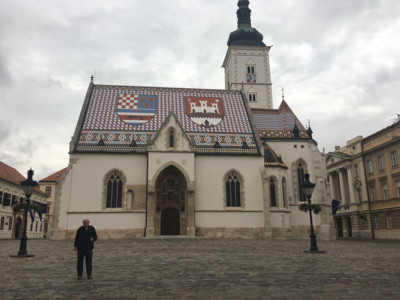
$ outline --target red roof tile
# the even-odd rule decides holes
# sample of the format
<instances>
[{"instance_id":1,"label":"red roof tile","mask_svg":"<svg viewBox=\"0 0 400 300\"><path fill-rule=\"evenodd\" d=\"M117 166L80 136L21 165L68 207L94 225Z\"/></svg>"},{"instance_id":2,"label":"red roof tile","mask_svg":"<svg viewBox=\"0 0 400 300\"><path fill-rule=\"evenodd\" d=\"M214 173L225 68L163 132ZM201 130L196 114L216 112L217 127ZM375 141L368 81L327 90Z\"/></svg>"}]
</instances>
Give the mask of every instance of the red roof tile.
<instances>
[{"instance_id":1,"label":"red roof tile","mask_svg":"<svg viewBox=\"0 0 400 300\"><path fill-rule=\"evenodd\" d=\"M0 180L2 180L18 185L20 185L21 181L27 180L26 179L26 178L14 168L11 167L4 163L0 161ZM35 187L35 192L43 195L47 195L42 191L37 187L39 186Z\"/></svg>"},{"instance_id":2,"label":"red roof tile","mask_svg":"<svg viewBox=\"0 0 400 300\"><path fill-rule=\"evenodd\" d=\"M19 185L20 185L20 182L26 180L26 178L22 175L15 169L11 167L0 161L0 179Z\"/></svg>"},{"instance_id":3,"label":"red roof tile","mask_svg":"<svg viewBox=\"0 0 400 300\"><path fill-rule=\"evenodd\" d=\"M40 182L56 182L63 173L65 172L67 168L63 168L65 169L60 170L57 172L39 181Z\"/></svg>"}]
</instances>

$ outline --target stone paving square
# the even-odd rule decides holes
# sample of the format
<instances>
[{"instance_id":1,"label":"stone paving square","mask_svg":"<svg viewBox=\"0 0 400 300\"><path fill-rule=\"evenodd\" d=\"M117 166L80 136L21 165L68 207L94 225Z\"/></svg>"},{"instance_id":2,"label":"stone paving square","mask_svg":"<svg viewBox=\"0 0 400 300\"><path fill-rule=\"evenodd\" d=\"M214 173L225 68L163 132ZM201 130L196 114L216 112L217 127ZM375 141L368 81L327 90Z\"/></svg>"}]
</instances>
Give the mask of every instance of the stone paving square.
<instances>
[{"instance_id":1,"label":"stone paving square","mask_svg":"<svg viewBox=\"0 0 400 300\"><path fill-rule=\"evenodd\" d=\"M76 254L71 240L56 241L44 239L28 240L28 253L36 256L32 258L10 258L9 254L17 254L19 247L19 240L0 240L1 255L0 260L0 299L208 299L400 299L400 241L318 241L318 246L326 254L311 254L302 252L309 249L309 240L272 241L268 240L235 239L173 238L156 238L152 239L120 240L98 240L95 245L93 263L93 280L76 280Z\"/></svg>"}]
</instances>

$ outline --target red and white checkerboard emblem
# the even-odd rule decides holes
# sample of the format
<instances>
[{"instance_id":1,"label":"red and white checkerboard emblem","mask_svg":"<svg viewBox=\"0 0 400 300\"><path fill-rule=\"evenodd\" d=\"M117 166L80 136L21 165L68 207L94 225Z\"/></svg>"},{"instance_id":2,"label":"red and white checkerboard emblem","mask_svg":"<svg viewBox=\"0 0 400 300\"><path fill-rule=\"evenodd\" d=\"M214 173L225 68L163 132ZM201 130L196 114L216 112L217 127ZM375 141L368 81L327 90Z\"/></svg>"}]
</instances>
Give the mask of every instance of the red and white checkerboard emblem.
<instances>
[{"instance_id":1,"label":"red and white checkerboard emblem","mask_svg":"<svg viewBox=\"0 0 400 300\"><path fill-rule=\"evenodd\" d=\"M118 98L117 114L122 121L129 124L133 126L141 125L147 123L154 116L156 112L157 96L153 95L144 95L128 94L120 94Z\"/></svg>"},{"instance_id":2,"label":"red and white checkerboard emblem","mask_svg":"<svg viewBox=\"0 0 400 300\"><path fill-rule=\"evenodd\" d=\"M138 96L133 94L120 94L118 100L118 109L136 109L137 107L138 100Z\"/></svg>"}]
</instances>

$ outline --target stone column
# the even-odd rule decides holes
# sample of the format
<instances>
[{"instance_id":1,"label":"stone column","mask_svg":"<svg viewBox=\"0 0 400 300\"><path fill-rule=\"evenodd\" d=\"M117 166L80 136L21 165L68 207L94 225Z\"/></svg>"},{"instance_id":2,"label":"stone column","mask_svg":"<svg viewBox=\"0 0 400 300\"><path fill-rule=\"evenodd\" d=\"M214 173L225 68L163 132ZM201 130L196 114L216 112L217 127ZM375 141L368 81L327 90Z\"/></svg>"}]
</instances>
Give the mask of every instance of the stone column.
<instances>
[{"instance_id":1,"label":"stone column","mask_svg":"<svg viewBox=\"0 0 400 300\"><path fill-rule=\"evenodd\" d=\"M263 195L264 213L264 238L267 239L272 239L272 230L270 220L270 204L268 200L269 188L268 176L267 175L265 170L262 166L260 169L262 178Z\"/></svg>"},{"instance_id":2,"label":"stone column","mask_svg":"<svg viewBox=\"0 0 400 300\"><path fill-rule=\"evenodd\" d=\"M146 222L146 237L154 237L155 235L154 221L155 207L155 192L153 191L148 191L147 196L147 206L146 217L147 215Z\"/></svg>"},{"instance_id":3,"label":"stone column","mask_svg":"<svg viewBox=\"0 0 400 300\"><path fill-rule=\"evenodd\" d=\"M330 174L329 172L330 191L332 200L333 199L336 199L337 200L334 187L334 178L331 172Z\"/></svg>"},{"instance_id":4,"label":"stone column","mask_svg":"<svg viewBox=\"0 0 400 300\"><path fill-rule=\"evenodd\" d=\"M187 226L186 235L192 237L196 236L195 235L195 204L194 206L195 200L195 194L194 190L188 190L187 197L188 197L187 202Z\"/></svg>"},{"instance_id":5,"label":"stone column","mask_svg":"<svg viewBox=\"0 0 400 300\"><path fill-rule=\"evenodd\" d=\"M343 174L340 169L338 172L339 172L339 182L340 190L341 200L341 204L343 204L347 203L345 191L344 181L343 176Z\"/></svg>"},{"instance_id":6,"label":"stone column","mask_svg":"<svg viewBox=\"0 0 400 300\"><path fill-rule=\"evenodd\" d=\"M355 195L353 183L352 171L351 166L349 167L347 167L347 174L349 187L350 199L350 203L355 203Z\"/></svg>"}]
</instances>

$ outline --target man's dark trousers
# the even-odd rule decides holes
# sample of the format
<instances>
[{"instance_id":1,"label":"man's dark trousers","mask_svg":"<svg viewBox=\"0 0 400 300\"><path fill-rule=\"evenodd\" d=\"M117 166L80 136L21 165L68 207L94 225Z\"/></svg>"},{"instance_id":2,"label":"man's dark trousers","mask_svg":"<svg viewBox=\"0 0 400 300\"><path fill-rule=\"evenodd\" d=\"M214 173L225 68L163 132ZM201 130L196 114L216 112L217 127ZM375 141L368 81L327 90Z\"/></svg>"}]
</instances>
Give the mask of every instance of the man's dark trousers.
<instances>
[{"instance_id":1,"label":"man's dark trousers","mask_svg":"<svg viewBox=\"0 0 400 300\"><path fill-rule=\"evenodd\" d=\"M93 253L91 249L79 249L78 247L77 254L78 258L77 263L77 268L78 276L82 276L83 274L83 260L85 259L86 268L87 276L91 276L92 274L92 259Z\"/></svg>"}]
</instances>

